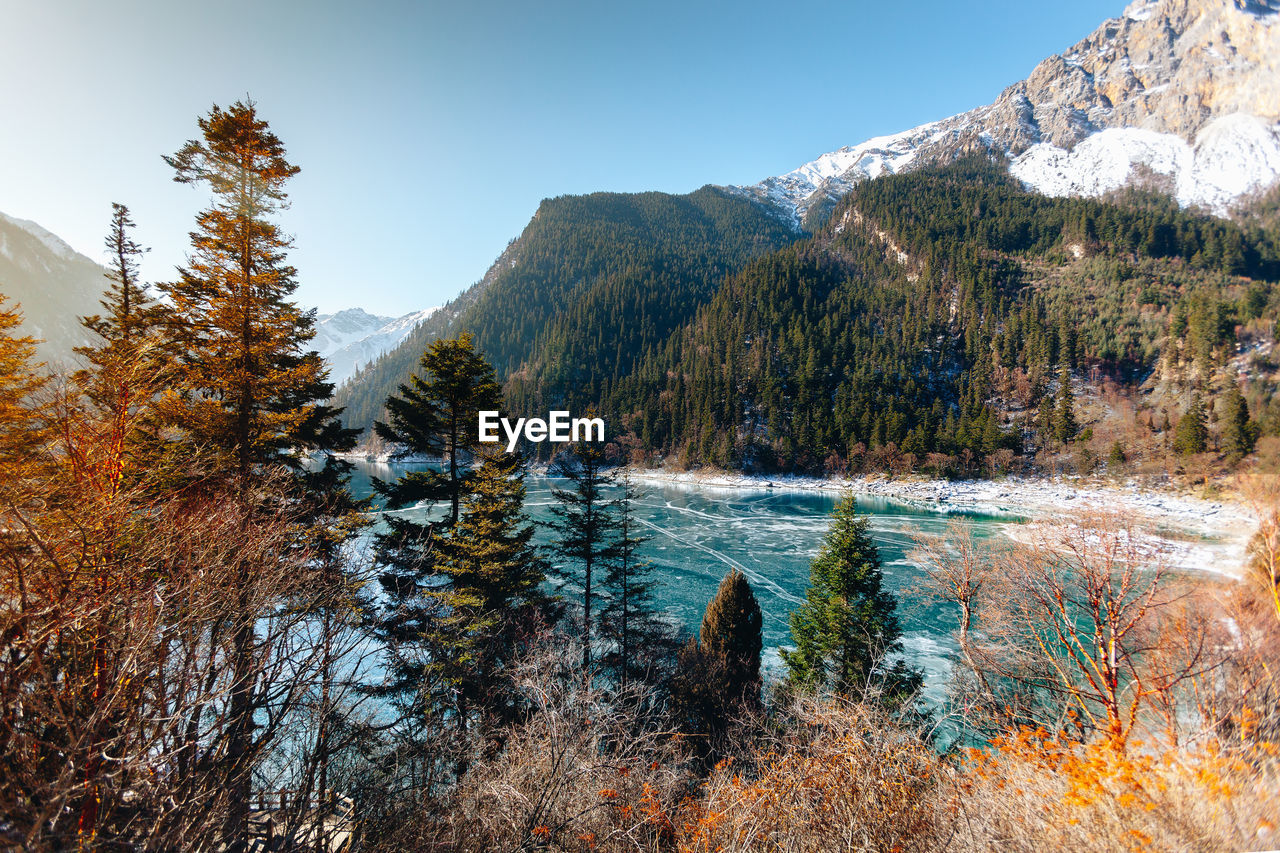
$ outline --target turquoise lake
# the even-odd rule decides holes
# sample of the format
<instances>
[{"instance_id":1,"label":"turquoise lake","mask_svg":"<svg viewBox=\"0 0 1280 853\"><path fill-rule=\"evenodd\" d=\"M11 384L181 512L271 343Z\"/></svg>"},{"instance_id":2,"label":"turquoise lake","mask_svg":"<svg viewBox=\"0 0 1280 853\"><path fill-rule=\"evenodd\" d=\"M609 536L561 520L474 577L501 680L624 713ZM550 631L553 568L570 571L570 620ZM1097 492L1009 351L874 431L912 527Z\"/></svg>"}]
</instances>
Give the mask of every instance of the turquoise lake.
<instances>
[{"instance_id":1,"label":"turquoise lake","mask_svg":"<svg viewBox=\"0 0 1280 853\"><path fill-rule=\"evenodd\" d=\"M749 578L762 609L766 668L780 667L777 649L790 643L788 616L804 597L811 559L817 554L838 497L834 494L779 489L755 490L645 483L637 517L651 537L642 552L654 568L657 601L670 617L695 630L724 573L736 567ZM956 648L952 633L956 621L951 608L924 600L919 591L921 572L908 558L916 533L941 533L953 518L972 526L977 537L996 536L1013 519L967 514L943 514L872 498L858 499L859 507L871 516L871 529L882 560L886 587L898 597L906 659L926 672L926 698L938 698L950 675L951 660ZM527 479L526 511L538 525L538 540L547 541L553 485L565 482L531 474ZM370 478L392 479L407 466L360 462L353 477L353 490L368 495ZM561 592L570 598L576 590L567 586Z\"/></svg>"}]
</instances>

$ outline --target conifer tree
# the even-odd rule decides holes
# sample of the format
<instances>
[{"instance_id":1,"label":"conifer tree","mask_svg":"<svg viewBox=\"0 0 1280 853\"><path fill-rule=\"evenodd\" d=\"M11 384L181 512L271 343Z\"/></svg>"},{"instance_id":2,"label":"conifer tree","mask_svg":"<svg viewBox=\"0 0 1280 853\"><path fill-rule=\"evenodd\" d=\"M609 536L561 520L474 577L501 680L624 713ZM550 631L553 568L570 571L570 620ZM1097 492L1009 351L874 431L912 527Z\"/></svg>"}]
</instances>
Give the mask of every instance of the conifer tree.
<instances>
[{"instance_id":1,"label":"conifer tree","mask_svg":"<svg viewBox=\"0 0 1280 853\"><path fill-rule=\"evenodd\" d=\"M110 488L116 489L145 475L159 482L164 459L154 402L173 377L168 357L170 350L164 333L165 309L149 293L138 277L140 257L147 251L130 236L135 225L126 206L115 203L105 245L110 259L106 275L111 283L100 302L103 313L83 318L82 324L98 338L94 344L75 348L91 366L74 374L76 388L98 412L81 419L81 427L112 432L103 438L102 447L120 449L122 466Z\"/></svg>"},{"instance_id":2,"label":"conifer tree","mask_svg":"<svg viewBox=\"0 0 1280 853\"><path fill-rule=\"evenodd\" d=\"M103 313L83 318L83 325L97 335L101 342L98 346L81 347L76 349L101 371L107 361L126 361L137 358L136 349L148 345L163 315L159 304L152 298L139 278L140 257L148 251L134 240L130 233L136 226L127 206L113 202L109 230L104 242L109 258L106 276L111 282L101 302Z\"/></svg>"},{"instance_id":3,"label":"conifer tree","mask_svg":"<svg viewBox=\"0 0 1280 853\"><path fill-rule=\"evenodd\" d=\"M742 573L735 569L727 574L706 609L698 636L690 639L680 651L670 687L674 716L687 731L702 738L698 745L704 759L713 755L718 741L738 714L756 708L760 700L760 655L762 648L762 614L749 583Z\"/></svg>"},{"instance_id":4,"label":"conifer tree","mask_svg":"<svg viewBox=\"0 0 1280 853\"><path fill-rule=\"evenodd\" d=\"M373 488L384 500L387 509L448 503L444 518L424 521L394 511L381 515L386 529L374 537L374 557L381 571L379 578L387 603L372 618L372 628L386 646L386 680L373 691L399 705L403 720L413 725L420 717L423 685L440 679L440 666L430 663L449 656L435 645L445 639L437 623L441 617L438 602L427 594L426 579L440 570L441 544L456 524L478 473L468 469L472 456L479 451L478 412L483 409L500 409L501 393L487 358L475 349L472 337L465 333L457 339L438 340L430 345L420 358L420 370L386 402L387 422L374 425L379 435L396 445L399 456L439 456L448 461L448 470L409 470L392 483L374 479Z\"/></svg>"},{"instance_id":5,"label":"conifer tree","mask_svg":"<svg viewBox=\"0 0 1280 853\"><path fill-rule=\"evenodd\" d=\"M653 597L652 565L641 558L639 552L649 538L639 533L640 526L636 518L636 504L643 495L625 470L619 480L622 490L616 505L616 535L609 553L603 586L609 597L601 615L601 631L611 642L611 648L605 657L605 664L613 672L616 683L623 687L634 679L645 680L654 674L655 664L675 649L671 633L661 619Z\"/></svg>"},{"instance_id":6,"label":"conifer tree","mask_svg":"<svg viewBox=\"0 0 1280 853\"><path fill-rule=\"evenodd\" d=\"M470 707L478 706L490 719L510 713L511 692L502 688L503 667L513 659L522 640L548 611L549 601L541 589L547 565L532 542L534 530L522 508L525 497L524 464L519 455L496 451L482 457L461 510L459 521L442 545L439 570L448 585L429 594L439 608L432 631L437 657L431 664L457 693L459 723L466 725Z\"/></svg>"},{"instance_id":7,"label":"conifer tree","mask_svg":"<svg viewBox=\"0 0 1280 853\"><path fill-rule=\"evenodd\" d=\"M1123 445L1118 440L1113 442L1109 451L1108 460L1108 467L1113 473L1118 472L1127 460Z\"/></svg>"},{"instance_id":8,"label":"conifer tree","mask_svg":"<svg viewBox=\"0 0 1280 853\"><path fill-rule=\"evenodd\" d=\"M1054 437L1062 444L1068 443L1077 435L1078 427L1074 412L1074 397L1071 387L1071 378L1070 371L1064 366L1059 375L1059 386L1056 397L1053 426Z\"/></svg>"},{"instance_id":9,"label":"conifer tree","mask_svg":"<svg viewBox=\"0 0 1280 853\"><path fill-rule=\"evenodd\" d=\"M170 417L195 443L220 454L238 492L247 491L255 465L292 460L285 451L352 446L355 433L336 430L336 412L322 404L332 391L317 353L303 349L314 335L314 317L289 300L297 288L296 270L285 261L292 243L272 217L288 206L285 185L300 169L287 161L285 149L251 101L237 102L225 110L217 106L198 120L201 135L164 160L175 169L175 182L207 187L213 198L209 207L198 215L187 265L179 269L179 280L160 286L171 300L170 329L176 343L175 390L165 402Z\"/></svg>"},{"instance_id":10,"label":"conifer tree","mask_svg":"<svg viewBox=\"0 0 1280 853\"><path fill-rule=\"evenodd\" d=\"M603 448L597 443L585 441L575 444L571 454L562 455L556 466L556 471L572 483L572 489L552 488L553 496L559 505L552 508L557 520L552 525L558 536L553 547L556 554L577 568L578 572L566 574L582 586L582 663L584 671L590 672L593 652L593 605L597 592L594 586L599 580L598 573L614 555L617 502L606 497L605 490L613 484L613 478L604 469L605 460Z\"/></svg>"},{"instance_id":11,"label":"conifer tree","mask_svg":"<svg viewBox=\"0 0 1280 853\"><path fill-rule=\"evenodd\" d=\"M702 654L723 663L725 675L723 688L727 701L754 707L759 703L761 682L760 671L760 657L762 649L762 613L747 579L742 572L732 569L721 582L716 595L706 608L698 636L699 647Z\"/></svg>"},{"instance_id":12,"label":"conifer tree","mask_svg":"<svg viewBox=\"0 0 1280 853\"><path fill-rule=\"evenodd\" d=\"M1256 425L1250 418L1248 405L1238 388L1232 386L1223 398L1222 435L1222 449L1229 463L1236 464L1251 452L1257 435Z\"/></svg>"},{"instance_id":13,"label":"conifer tree","mask_svg":"<svg viewBox=\"0 0 1280 853\"><path fill-rule=\"evenodd\" d=\"M455 339L437 340L429 346L420 359L421 372L413 375L408 384L399 386L399 394L386 400L387 421L374 423L377 434L398 447L401 456L431 456L443 458L447 465L446 472L426 471L405 474L394 485L379 482L374 485L396 507L412 503L449 501L449 512L444 526L451 527L457 522L466 487L466 458L479 450L478 413L483 410L498 410L502 394L490 362L475 347L473 337L467 332Z\"/></svg>"},{"instance_id":14,"label":"conifer tree","mask_svg":"<svg viewBox=\"0 0 1280 853\"><path fill-rule=\"evenodd\" d=\"M1054 410L1054 400L1050 395L1046 394L1040 398L1036 421L1036 425L1043 445L1047 445L1053 436Z\"/></svg>"},{"instance_id":15,"label":"conifer tree","mask_svg":"<svg viewBox=\"0 0 1280 853\"><path fill-rule=\"evenodd\" d=\"M164 478L164 455L154 410L156 399L170 377L161 330L162 307L151 298L138 278L139 260L145 250L130 236L134 224L125 205L115 204L105 244L109 257L107 277L111 282L101 300L102 314L83 318L82 323L98 340L75 349L91 366L76 372L60 400L58 449L70 479L77 484L76 496L83 532L81 561L91 601L106 602L113 588L139 585L139 562L131 551L137 537L138 503L143 494L156 495ZM111 774L110 760L104 756L101 743L119 722L120 708L87 727L87 741L76 763L84 769L85 787L77 826L82 837L95 838L105 793L101 783ZM111 685L122 677L119 667L128 656L119 646L110 608L96 607L82 622L86 656L92 663L92 704L102 705Z\"/></svg>"},{"instance_id":16,"label":"conifer tree","mask_svg":"<svg viewBox=\"0 0 1280 853\"><path fill-rule=\"evenodd\" d=\"M165 160L175 170L174 181L208 189L212 203L197 216L191 251L177 281L162 285L172 304L167 318L174 349L172 390L163 399L162 410L172 424L184 432L189 446L201 448L212 464L194 475L221 484L241 506L247 525L256 510L255 487L280 470L299 470L302 452L353 447L355 434L337 424L337 411L323 403L333 392L318 354L304 349L313 336L313 314L303 311L290 299L297 287L294 268L285 261L291 241L272 218L287 205L286 183L300 170L287 160L284 145L259 115L253 101L238 101L225 110L217 106L197 121L201 134ZM262 749L256 717L263 694L258 680L265 663L259 656L257 629L262 604L255 588L256 567L243 562L228 594L236 609L230 624L210 627L213 636L230 631L228 717L225 763L227 797L226 844L231 852L247 849L251 776ZM297 478L297 495L309 499L305 478Z\"/></svg>"},{"instance_id":17,"label":"conifer tree","mask_svg":"<svg viewBox=\"0 0 1280 853\"><path fill-rule=\"evenodd\" d=\"M811 565L810 583L804 603L791 615L791 630L796 649L782 652L792 683L802 688L846 694L877 687L890 699L900 699L919 688L921 673L905 666L901 660L889 665L888 658L902 651L900 625L896 611L897 603L892 594L882 588L882 572L878 551L868 534L869 518L857 512L853 496L847 496L836 506L831 527L818 556Z\"/></svg>"},{"instance_id":18,"label":"conifer tree","mask_svg":"<svg viewBox=\"0 0 1280 853\"><path fill-rule=\"evenodd\" d=\"M1181 455L1192 455L1205 452L1207 448L1208 435L1207 416L1200 395L1195 394L1187 411L1178 421L1174 434L1173 446L1175 451Z\"/></svg>"},{"instance_id":19,"label":"conifer tree","mask_svg":"<svg viewBox=\"0 0 1280 853\"><path fill-rule=\"evenodd\" d=\"M28 336L17 336L16 331L23 319L17 308L0 292L0 469L5 473L0 479L0 521L5 530L10 529L10 512L21 507L32 496L29 491L30 481L43 467L44 448L49 438L47 414L32 399L45 385L46 380L35 371L35 339Z\"/></svg>"}]
</instances>

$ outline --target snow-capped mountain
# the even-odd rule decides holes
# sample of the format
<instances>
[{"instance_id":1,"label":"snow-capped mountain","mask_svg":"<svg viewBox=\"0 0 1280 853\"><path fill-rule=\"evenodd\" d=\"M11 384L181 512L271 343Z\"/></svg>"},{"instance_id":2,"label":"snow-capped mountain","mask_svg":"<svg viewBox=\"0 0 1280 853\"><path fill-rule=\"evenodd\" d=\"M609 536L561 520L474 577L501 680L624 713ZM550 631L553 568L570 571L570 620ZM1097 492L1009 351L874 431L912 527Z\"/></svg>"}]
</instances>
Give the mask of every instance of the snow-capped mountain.
<instances>
[{"instance_id":1,"label":"snow-capped mountain","mask_svg":"<svg viewBox=\"0 0 1280 853\"><path fill-rule=\"evenodd\" d=\"M7 298L7 307L12 308L15 302L23 314L22 333L37 338L37 357L55 367L74 361L74 347L89 344L89 334L80 323L81 316L97 313L99 301L108 284L103 267L75 251L58 237L36 223L0 214L0 290Z\"/></svg>"},{"instance_id":2,"label":"snow-capped mountain","mask_svg":"<svg viewBox=\"0 0 1280 853\"><path fill-rule=\"evenodd\" d=\"M1007 88L993 103L956 116L831 152L789 173L737 190L777 206L802 221L811 210L821 212L861 180L983 151L1008 157L1012 173L1032 188L1053 195L1096 195L1136 182L1170 191L1183 205L1198 205L1225 214L1234 202L1280 180L1280 0L1134 0L1119 18L1111 19L1067 51L1042 61L1026 79Z\"/></svg>"},{"instance_id":3,"label":"snow-capped mountain","mask_svg":"<svg viewBox=\"0 0 1280 853\"><path fill-rule=\"evenodd\" d=\"M24 317L21 332L38 339L36 356L56 369L75 363L74 347L92 343L79 319L99 311L99 301L109 282L103 267L72 249L69 245L39 224L0 213L0 292L7 297L8 307L18 304ZM415 327L438 309L432 308L398 317L376 316L357 308L317 317L316 336L311 343L329 363L332 382L339 385L359 369L402 342Z\"/></svg>"},{"instance_id":4,"label":"snow-capped mountain","mask_svg":"<svg viewBox=\"0 0 1280 853\"><path fill-rule=\"evenodd\" d=\"M315 336L311 342L312 347L325 357L345 347L364 339L395 319L389 316L373 315L359 308L341 310L334 314L320 314L316 315Z\"/></svg>"},{"instance_id":5,"label":"snow-capped mountain","mask_svg":"<svg viewBox=\"0 0 1280 853\"><path fill-rule=\"evenodd\" d=\"M358 308L317 316L316 335L311 344L329 364L331 381L336 385L342 384L361 368L398 345L423 321L439 308L434 307L396 317L374 315Z\"/></svg>"}]
</instances>

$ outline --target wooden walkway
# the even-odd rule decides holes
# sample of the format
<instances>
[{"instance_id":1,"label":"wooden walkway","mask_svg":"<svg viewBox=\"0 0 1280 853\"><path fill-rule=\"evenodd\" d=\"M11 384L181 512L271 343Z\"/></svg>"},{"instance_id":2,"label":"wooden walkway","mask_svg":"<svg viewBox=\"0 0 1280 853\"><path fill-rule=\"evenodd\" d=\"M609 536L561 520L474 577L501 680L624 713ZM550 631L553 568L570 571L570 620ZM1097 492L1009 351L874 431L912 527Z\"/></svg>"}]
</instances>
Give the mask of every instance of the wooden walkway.
<instances>
[{"instance_id":1,"label":"wooden walkway","mask_svg":"<svg viewBox=\"0 0 1280 853\"><path fill-rule=\"evenodd\" d=\"M348 853L351 848L356 825L353 800L344 796L328 797L327 807L321 808L313 799L300 805L298 792L279 791L259 794L250 816L252 839L249 853Z\"/></svg>"}]
</instances>

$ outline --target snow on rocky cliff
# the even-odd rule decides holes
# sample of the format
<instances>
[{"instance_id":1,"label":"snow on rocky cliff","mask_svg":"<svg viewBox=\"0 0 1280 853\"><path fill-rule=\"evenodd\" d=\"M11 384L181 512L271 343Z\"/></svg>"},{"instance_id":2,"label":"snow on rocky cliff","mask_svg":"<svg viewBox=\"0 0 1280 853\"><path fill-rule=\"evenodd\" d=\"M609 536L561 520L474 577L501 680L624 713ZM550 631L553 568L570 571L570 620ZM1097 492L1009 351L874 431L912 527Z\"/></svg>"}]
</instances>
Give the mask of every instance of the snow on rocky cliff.
<instances>
[{"instance_id":1,"label":"snow on rocky cliff","mask_svg":"<svg viewBox=\"0 0 1280 853\"><path fill-rule=\"evenodd\" d=\"M1044 59L1027 78L1006 89L992 104L956 116L831 152L793 171L752 186L731 188L777 206L800 221L812 210L822 211L860 181L983 150L1010 159L1012 173L1035 190L1054 195L1097 195L1135 182L1169 191L1184 205L1199 205L1222 215L1240 198L1280 181L1280 0L1138 0L1064 53Z\"/></svg>"},{"instance_id":2,"label":"snow on rocky cliff","mask_svg":"<svg viewBox=\"0 0 1280 853\"><path fill-rule=\"evenodd\" d=\"M1172 193L1182 206L1198 205L1224 215L1236 199L1274 183L1280 174L1280 124L1270 126L1254 116L1237 114L1213 120L1189 143L1176 135L1135 128L1108 128L1088 137L1069 151L1046 143L1037 144L1011 162L1011 173L1032 188L1052 196L1074 195L1097 196L1132 183L1149 182Z\"/></svg>"}]
</instances>

